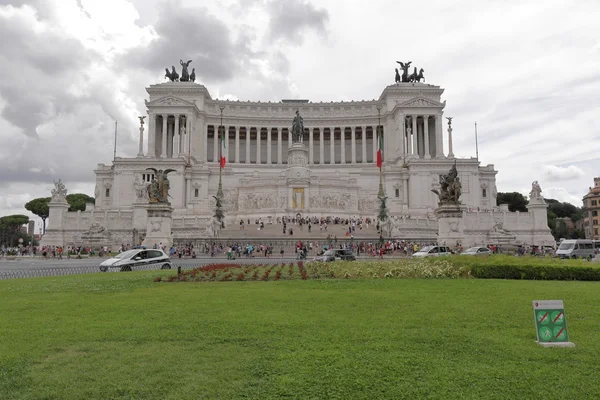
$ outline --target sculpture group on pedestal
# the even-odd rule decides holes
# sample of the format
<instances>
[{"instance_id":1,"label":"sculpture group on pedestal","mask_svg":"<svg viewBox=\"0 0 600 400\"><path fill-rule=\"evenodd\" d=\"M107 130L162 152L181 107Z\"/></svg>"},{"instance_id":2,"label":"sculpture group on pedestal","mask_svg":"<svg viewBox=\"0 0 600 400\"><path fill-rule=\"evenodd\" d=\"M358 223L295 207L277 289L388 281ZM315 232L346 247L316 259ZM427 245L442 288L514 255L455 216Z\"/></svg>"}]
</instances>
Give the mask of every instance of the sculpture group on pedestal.
<instances>
[{"instance_id":1,"label":"sculpture group on pedestal","mask_svg":"<svg viewBox=\"0 0 600 400\"><path fill-rule=\"evenodd\" d=\"M405 63L399 61L395 61L400 65L403 72L401 76L397 68L395 70L396 74L395 75L395 83L401 83L420 82L421 80L425 80L423 73L424 73L424 69L421 68L418 73L415 66L412 74L409 74L408 71L412 62L413 61L409 61Z\"/></svg>"},{"instance_id":2,"label":"sculpture group on pedestal","mask_svg":"<svg viewBox=\"0 0 600 400\"><path fill-rule=\"evenodd\" d=\"M168 192L170 187L170 183L167 177L168 173L175 171L174 169L160 170L153 168L147 168L147 170L153 170L155 178L152 181L147 188L149 203L152 204L157 203L161 203L170 204L168 200Z\"/></svg>"},{"instance_id":3,"label":"sculpture group on pedestal","mask_svg":"<svg viewBox=\"0 0 600 400\"><path fill-rule=\"evenodd\" d=\"M188 71L188 67L192 60L184 62L180 58L180 65L182 66L182 70L181 77L180 76L175 69L175 66L172 66L172 72L167 68L165 68L166 73L165 76L167 78L172 82L177 82L175 81L184 82L189 82L187 81L195 82L196 75L195 74L195 67L190 75Z\"/></svg>"},{"instance_id":4,"label":"sculpture group on pedestal","mask_svg":"<svg viewBox=\"0 0 600 400\"><path fill-rule=\"evenodd\" d=\"M440 191L433 189L432 190L439 198L439 203L445 203L460 204L460 197L462 193L462 187L457 171L455 162L448 174L440 175L439 178L440 187Z\"/></svg>"},{"instance_id":5,"label":"sculpture group on pedestal","mask_svg":"<svg viewBox=\"0 0 600 400\"><path fill-rule=\"evenodd\" d=\"M51 194L52 196L51 201L55 202L59 201L62 202L66 201L66 199L67 191L65 186L59 178L58 181L54 181L55 188L51 190Z\"/></svg>"}]
</instances>

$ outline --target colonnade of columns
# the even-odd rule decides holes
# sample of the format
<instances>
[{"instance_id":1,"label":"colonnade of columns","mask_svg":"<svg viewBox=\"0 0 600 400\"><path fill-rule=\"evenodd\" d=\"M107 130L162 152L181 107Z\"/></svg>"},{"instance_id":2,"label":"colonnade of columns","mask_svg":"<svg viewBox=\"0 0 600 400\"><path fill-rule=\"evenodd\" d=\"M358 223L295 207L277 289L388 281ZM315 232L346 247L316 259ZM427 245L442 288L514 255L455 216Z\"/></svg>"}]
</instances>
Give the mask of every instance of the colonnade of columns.
<instances>
[{"instance_id":1,"label":"colonnade of columns","mask_svg":"<svg viewBox=\"0 0 600 400\"><path fill-rule=\"evenodd\" d=\"M361 126L305 128L303 140L309 151L309 164L349 164L372 163L376 162L376 155L378 147L376 131L376 126L368 125ZM292 141L290 129L278 127L256 127L228 126L222 126L224 145L224 153L228 163L287 164L287 148L291 147ZM207 161L217 161L220 153L219 146L219 133L217 125L208 125L203 138Z\"/></svg>"},{"instance_id":2,"label":"colonnade of columns","mask_svg":"<svg viewBox=\"0 0 600 400\"><path fill-rule=\"evenodd\" d=\"M189 115L183 114L158 114L150 113L149 132L154 132L154 135L149 135L148 148L148 152L150 156L165 158L175 158L189 154L190 134L192 130L192 119Z\"/></svg>"},{"instance_id":3,"label":"colonnade of columns","mask_svg":"<svg viewBox=\"0 0 600 400\"><path fill-rule=\"evenodd\" d=\"M443 157L443 139L441 115L436 114L432 116L428 115L402 115L401 117L404 122L401 127L401 137L402 139L400 144L401 154L426 159Z\"/></svg>"}]
</instances>

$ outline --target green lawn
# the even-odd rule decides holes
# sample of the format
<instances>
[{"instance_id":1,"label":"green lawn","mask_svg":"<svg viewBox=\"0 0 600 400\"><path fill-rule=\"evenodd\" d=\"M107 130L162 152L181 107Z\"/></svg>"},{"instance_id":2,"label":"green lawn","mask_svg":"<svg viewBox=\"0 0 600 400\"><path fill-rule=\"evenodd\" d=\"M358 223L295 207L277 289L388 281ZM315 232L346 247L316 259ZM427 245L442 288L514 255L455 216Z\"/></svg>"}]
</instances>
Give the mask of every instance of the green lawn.
<instances>
[{"instance_id":1,"label":"green lawn","mask_svg":"<svg viewBox=\"0 0 600 400\"><path fill-rule=\"evenodd\" d=\"M152 283L152 277L171 273L143 272L0 281L0 399L267 399L271 398L400 399L438 398L443 399L589 399L600 395L600 349L598 293L600 282L392 279L190 283ZM564 299L571 338L578 346L573 349L541 348L536 344L531 306L531 299Z\"/></svg>"}]
</instances>

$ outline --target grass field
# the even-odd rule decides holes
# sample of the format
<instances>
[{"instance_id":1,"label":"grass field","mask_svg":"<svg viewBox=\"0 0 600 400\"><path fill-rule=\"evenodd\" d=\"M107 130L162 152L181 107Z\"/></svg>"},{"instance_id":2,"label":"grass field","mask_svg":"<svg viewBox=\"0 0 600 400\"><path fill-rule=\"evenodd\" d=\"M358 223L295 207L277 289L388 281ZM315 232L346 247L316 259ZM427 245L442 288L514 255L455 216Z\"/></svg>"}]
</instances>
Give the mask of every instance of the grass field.
<instances>
[{"instance_id":1,"label":"grass field","mask_svg":"<svg viewBox=\"0 0 600 400\"><path fill-rule=\"evenodd\" d=\"M452 398L495 399L588 399L600 396L600 348L598 294L600 283L586 282L478 280L471 279L437 280L412 279L328 280L261 282L153 283L152 278L169 272L141 272L0 281L0 399L260 399L281 398L384 399ZM571 338L578 346L573 349L540 348L536 343L531 305L531 299L564 299Z\"/></svg>"}]
</instances>

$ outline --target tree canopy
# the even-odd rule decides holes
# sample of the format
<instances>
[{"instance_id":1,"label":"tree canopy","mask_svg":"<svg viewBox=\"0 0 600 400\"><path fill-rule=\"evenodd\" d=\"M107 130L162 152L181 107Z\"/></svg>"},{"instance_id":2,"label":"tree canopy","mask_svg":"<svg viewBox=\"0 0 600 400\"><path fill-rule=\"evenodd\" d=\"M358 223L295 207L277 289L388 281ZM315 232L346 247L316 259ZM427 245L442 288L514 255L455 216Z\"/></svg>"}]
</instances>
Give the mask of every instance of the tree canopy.
<instances>
[{"instance_id":1,"label":"tree canopy","mask_svg":"<svg viewBox=\"0 0 600 400\"><path fill-rule=\"evenodd\" d=\"M69 205L68 211L85 211L86 207L86 203L95 203L95 198L82 193L73 193L75 194L70 194L65 197Z\"/></svg>"},{"instance_id":2,"label":"tree canopy","mask_svg":"<svg viewBox=\"0 0 600 400\"><path fill-rule=\"evenodd\" d=\"M49 215L49 209L48 204L51 198L49 196L44 198L36 198L32 200L25 204L25 209L36 215L42 219L43 227L43 231L45 234L46 226L46 220Z\"/></svg>"},{"instance_id":3,"label":"tree canopy","mask_svg":"<svg viewBox=\"0 0 600 400\"><path fill-rule=\"evenodd\" d=\"M15 246L18 238L18 233L21 227L29 221L29 217L25 215L17 214L0 217L0 243L5 244L9 246Z\"/></svg>"},{"instance_id":4,"label":"tree canopy","mask_svg":"<svg viewBox=\"0 0 600 400\"><path fill-rule=\"evenodd\" d=\"M527 207L528 201L521 193L517 192L497 192L497 205L508 204L509 211L514 212L516 211L525 212L527 211Z\"/></svg>"}]
</instances>

